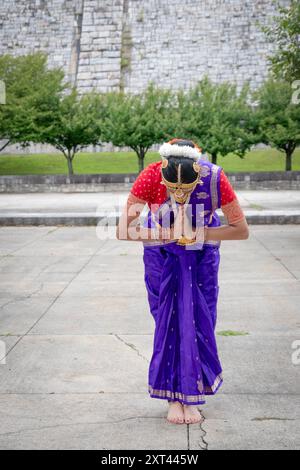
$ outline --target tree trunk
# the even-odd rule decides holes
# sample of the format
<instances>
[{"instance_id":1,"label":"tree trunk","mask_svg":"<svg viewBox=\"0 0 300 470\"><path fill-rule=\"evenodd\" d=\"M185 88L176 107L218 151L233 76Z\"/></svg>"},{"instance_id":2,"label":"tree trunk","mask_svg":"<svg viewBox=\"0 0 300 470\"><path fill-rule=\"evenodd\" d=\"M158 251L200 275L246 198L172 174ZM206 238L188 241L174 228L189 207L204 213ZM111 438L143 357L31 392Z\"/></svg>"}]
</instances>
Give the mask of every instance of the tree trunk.
<instances>
[{"instance_id":1,"label":"tree trunk","mask_svg":"<svg viewBox=\"0 0 300 470\"><path fill-rule=\"evenodd\" d=\"M287 171L291 171L292 169L292 153L293 153L290 149L286 149L286 160L285 164L286 162L285 169Z\"/></svg>"},{"instance_id":2,"label":"tree trunk","mask_svg":"<svg viewBox=\"0 0 300 470\"><path fill-rule=\"evenodd\" d=\"M143 147L141 148L140 149L138 155L138 159L139 173L144 169L144 165L145 151Z\"/></svg>"},{"instance_id":3,"label":"tree trunk","mask_svg":"<svg viewBox=\"0 0 300 470\"><path fill-rule=\"evenodd\" d=\"M212 156L212 162L213 164L217 164L217 154L213 153Z\"/></svg>"},{"instance_id":4,"label":"tree trunk","mask_svg":"<svg viewBox=\"0 0 300 470\"><path fill-rule=\"evenodd\" d=\"M72 152L68 151L67 161L68 165L68 169L69 175L70 176L74 174L73 169L72 160L71 153Z\"/></svg>"}]
</instances>

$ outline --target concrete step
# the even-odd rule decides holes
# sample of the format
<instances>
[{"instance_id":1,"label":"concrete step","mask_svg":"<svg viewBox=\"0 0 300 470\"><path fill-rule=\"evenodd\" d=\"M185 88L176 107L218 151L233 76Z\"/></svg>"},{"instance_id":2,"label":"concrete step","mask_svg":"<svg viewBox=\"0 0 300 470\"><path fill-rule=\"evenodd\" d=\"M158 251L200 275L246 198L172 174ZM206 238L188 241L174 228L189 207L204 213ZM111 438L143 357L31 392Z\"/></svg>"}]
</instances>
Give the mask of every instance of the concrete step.
<instances>
[{"instance_id":1,"label":"concrete step","mask_svg":"<svg viewBox=\"0 0 300 470\"><path fill-rule=\"evenodd\" d=\"M0 194L0 226L13 225L96 225L100 222L102 224L115 225L122 211L128 196L128 192L109 192L104 193L46 193ZM276 191L262 190L251 191L237 190L236 194L249 224L300 224L300 191L294 190ZM220 217L222 223L226 223L222 210L218 208L217 213ZM145 206L145 214L147 211L147 206Z\"/></svg>"},{"instance_id":2,"label":"concrete step","mask_svg":"<svg viewBox=\"0 0 300 470\"><path fill-rule=\"evenodd\" d=\"M75 226L96 225L98 224L112 226L116 225L121 213L102 213L89 212L83 213L79 212L75 213L45 213L41 212L37 213L32 212L26 213L17 212L5 213L0 213L0 226L15 226L30 225L37 226L41 225L50 226L58 225ZM244 211L248 225L277 224L300 224L300 211L290 211L287 213L284 211L266 211L262 212L254 211ZM227 223L225 218L218 213L222 224Z\"/></svg>"}]
</instances>

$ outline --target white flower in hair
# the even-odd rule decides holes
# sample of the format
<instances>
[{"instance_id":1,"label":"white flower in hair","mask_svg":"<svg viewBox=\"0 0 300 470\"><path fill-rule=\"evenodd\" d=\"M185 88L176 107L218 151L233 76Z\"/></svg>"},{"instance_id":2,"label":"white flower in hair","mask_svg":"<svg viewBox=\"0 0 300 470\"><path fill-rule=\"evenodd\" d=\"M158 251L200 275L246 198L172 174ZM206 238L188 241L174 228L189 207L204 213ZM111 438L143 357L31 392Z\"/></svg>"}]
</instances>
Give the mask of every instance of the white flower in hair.
<instances>
[{"instance_id":1,"label":"white flower in hair","mask_svg":"<svg viewBox=\"0 0 300 470\"><path fill-rule=\"evenodd\" d=\"M193 159L193 160L198 159L202 156L202 153L200 152L195 148L188 146L182 146L174 144L165 143L164 142L159 149L159 153L162 159L170 156L187 157Z\"/></svg>"}]
</instances>

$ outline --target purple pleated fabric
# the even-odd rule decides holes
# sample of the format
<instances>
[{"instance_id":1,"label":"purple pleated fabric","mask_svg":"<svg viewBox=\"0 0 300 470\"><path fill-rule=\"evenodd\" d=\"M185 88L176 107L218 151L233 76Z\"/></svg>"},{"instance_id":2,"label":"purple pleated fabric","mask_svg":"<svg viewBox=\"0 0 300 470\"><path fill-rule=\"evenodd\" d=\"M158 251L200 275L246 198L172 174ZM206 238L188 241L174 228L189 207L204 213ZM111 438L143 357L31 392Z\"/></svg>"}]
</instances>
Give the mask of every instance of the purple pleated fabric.
<instances>
[{"instance_id":1,"label":"purple pleated fabric","mask_svg":"<svg viewBox=\"0 0 300 470\"><path fill-rule=\"evenodd\" d=\"M145 271L145 280L150 310L155 322L153 352L149 367L148 382L148 389L150 397L178 401L184 404L205 404L205 395L215 394L222 382L222 368L219 360L215 336L215 328L217 316L217 302L219 290L218 273L220 258L219 248L221 243L206 243L198 249L189 250L173 242L159 245L144 244L143 258ZM204 224L210 226L217 226L221 224L214 210L220 205L219 180L221 167L200 160L203 170L202 174L203 180L199 198L199 186L193 192L190 203L203 208L205 213ZM149 211L147 225L151 215Z\"/></svg>"}]
</instances>

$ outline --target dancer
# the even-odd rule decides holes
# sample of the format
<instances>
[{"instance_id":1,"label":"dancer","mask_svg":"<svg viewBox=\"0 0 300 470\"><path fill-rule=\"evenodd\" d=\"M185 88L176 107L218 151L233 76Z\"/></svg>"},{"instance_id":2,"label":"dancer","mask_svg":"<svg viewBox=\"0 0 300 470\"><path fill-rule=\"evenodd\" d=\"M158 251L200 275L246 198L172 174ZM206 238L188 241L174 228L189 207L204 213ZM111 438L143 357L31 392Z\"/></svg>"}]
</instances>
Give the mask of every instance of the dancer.
<instances>
[{"instance_id":1,"label":"dancer","mask_svg":"<svg viewBox=\"0 0 300 470\"><path fill-rule=\"evenodd\" d=\"M195 423L202 420L197 405L205 403L205 396L215 394L223 382L221 365L219 360L215 336L215 328L217 316L217 303L219 291L218 276L220 257L219 251L221 240L240 240L249 238L249 228L244 214L234 191L222 167L211 163L195 142L183 139L173 139L159 147L161 160L148 165L138 176L132 187L117 228L117 239L143 241L144 280L147 289L150 311L155 322L153 352L149 367L148 388L150 397L168 400L169 404L167 420L172 423ZM220 208L227 219L228 225L221 225L216 208ZM150 208L145 219L141 224L140 215L146 203Z\"/></svg>"}]
</instances>

